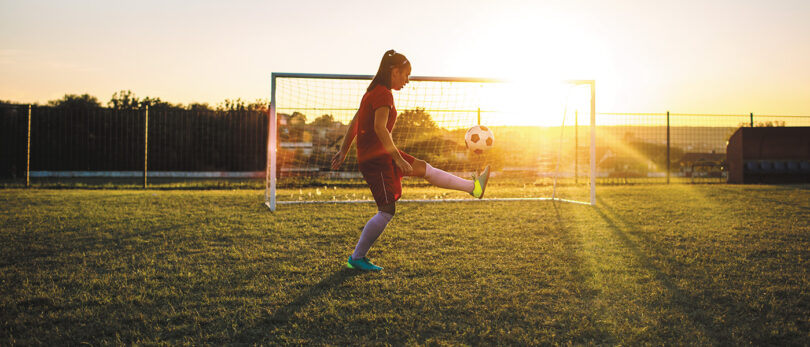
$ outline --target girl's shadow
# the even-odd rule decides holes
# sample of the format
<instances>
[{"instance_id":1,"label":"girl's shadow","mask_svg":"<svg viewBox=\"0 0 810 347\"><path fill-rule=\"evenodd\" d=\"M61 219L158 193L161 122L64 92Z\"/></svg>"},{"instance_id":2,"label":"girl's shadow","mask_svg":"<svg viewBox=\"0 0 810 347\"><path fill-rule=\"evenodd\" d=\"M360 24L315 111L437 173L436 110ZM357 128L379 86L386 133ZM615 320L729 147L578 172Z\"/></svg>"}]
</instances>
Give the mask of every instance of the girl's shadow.
<instances>
[{"instance_id":1,"label":"girl's shadow","mask_svg":"<svg viewBox=\"0 0 810 347\"><path fill-rule=\"evenodd\" d=\"M287 323L292 316L315 299L327 293L331 290L338 287L343 283L352 277L364 274L364 272L352 269L344 268L336 271L313 286L309 288L302 293L291 302L275 311L268 319L266 323L270 325L281 325Z\"/></svg>"},{"instance_id":2,"label":"girl's shadow","mask_svg":"<svg viewBox=\"0 0 810 347\"><path fill-rule=\"evenodd\" d=\"M346 268L336 270L331 274L316 284L306 289L291 301L287 304L273 311L271 315L264 319L257 321L249 327L245 327L231 337L231 342L239 343L249 341L253 343L267 338L275 332L289 325L294 316L312 302L322 297L331 293L352 277L365 274L364 272Z\"/></svg>"}]
</instances>

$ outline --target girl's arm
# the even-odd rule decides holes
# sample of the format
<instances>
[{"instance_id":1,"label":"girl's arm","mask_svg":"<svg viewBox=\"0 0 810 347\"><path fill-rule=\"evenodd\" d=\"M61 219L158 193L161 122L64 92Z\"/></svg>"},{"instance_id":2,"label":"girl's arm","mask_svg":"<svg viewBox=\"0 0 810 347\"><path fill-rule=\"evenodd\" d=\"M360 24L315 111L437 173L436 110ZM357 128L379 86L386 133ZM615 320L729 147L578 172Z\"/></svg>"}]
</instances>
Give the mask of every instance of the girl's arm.
<instances>
[{"instance_id":1,"label":"girl's arm","mask_svg":"<svg viewBox=\"0 0 810 347\"><path fill-rule=\"evenodd\" d=\"M359 112L358 111L352 119L349 124L345 135L344 136L343 141L339 150L333 157L332 162L332 169L337 170L343 162L353 141L356 136L357 132L357 120Z\"/></svg>"},{"instance_id":2,"label":"girl's arm","mask_svg":"<svg viewBox=\"0 0 810 347\"><path fill-rule=\"evenodd\" d=\"M341 146L340 151L347 154L350 147L357 134L357 120L359 112L358 111L352 119L349 124Z\"/></svg>"},{"instance_id":3,"label":"girl's arm","mask_svg":"<svg viewBox=\"0 0 810 347\"><path fill-rule=\"evenodd\" d=\"M374 125L374 131L382 144L384 149L392 156L396 165L407 175L411 174L412 170L412 166L402 157L395 145L391 136L391 134L386 127L390 110L386 105L375 110Z\"/></svg>"}]
</instances>

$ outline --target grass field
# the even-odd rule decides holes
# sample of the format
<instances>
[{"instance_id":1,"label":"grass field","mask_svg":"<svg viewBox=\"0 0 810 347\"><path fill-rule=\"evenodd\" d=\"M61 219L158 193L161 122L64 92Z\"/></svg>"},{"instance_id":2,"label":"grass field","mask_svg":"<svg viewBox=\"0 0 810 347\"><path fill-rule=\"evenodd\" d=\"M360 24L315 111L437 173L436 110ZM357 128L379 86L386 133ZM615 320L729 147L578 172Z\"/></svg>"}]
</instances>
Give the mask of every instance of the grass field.
<instances>
[{"instance_id":1,"label":"grass field","mask_svg":"<svg viewBox=\"0 0 810 347\"><path fill-rule=\"evenodd\" d=\"M277 213L266 211L261 190L0 190L0 345L157 343L222 344L411 345L478 344L656 344L805 345L810 336L810 186L648 185L600 187L597 207L546 202L514 202L399 204L397 215L368 256L386 269L380 273L359 273L343 267L365 222L376 211L371 204L282 205Z\"/></svg>"}]
</instances>

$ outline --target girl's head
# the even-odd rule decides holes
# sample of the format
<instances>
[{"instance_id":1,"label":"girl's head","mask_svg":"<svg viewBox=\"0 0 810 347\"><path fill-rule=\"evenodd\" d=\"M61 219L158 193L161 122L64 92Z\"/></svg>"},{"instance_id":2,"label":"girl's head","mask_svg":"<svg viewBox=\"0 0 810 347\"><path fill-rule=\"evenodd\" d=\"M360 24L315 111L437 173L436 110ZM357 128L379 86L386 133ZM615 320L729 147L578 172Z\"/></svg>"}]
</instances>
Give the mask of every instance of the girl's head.
<instances>
[{"instance_id":1,"label":"girl's head","mask_svg":"<svg viewBox=\"0 0 810 347\"><path fill-rule=\"evenodd\" d=\"M390 89L399 90L410 81L408 79L411 72L411 66L409 61L403 54L395 52L394 50L389 50L384 54L377 72L374 78L366 91L371 91L376 85L380 84Z\"/></svg>"}]
</instances>

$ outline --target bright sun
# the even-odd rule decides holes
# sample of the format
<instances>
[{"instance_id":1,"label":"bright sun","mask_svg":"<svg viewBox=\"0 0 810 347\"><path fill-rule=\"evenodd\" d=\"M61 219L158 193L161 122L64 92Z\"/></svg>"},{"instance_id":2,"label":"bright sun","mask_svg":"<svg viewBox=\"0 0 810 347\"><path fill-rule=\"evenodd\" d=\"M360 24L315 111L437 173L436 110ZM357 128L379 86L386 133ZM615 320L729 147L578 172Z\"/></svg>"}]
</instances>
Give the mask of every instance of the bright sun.
<instances>
[{"instance_id":1,"label":"bright sun","mask_svg":"<svg viewBox=\"0 0 810 347\"><path fill-rule=\"evenodd\" d=\"M594 41L580 30L550 20L539 24L521 23L490 27L485 31L477 33L475 40L477 48L471 53L469 47L457 47L466 59L458 59L461 71L472 71L471 75L494 77L507 81L506 85L488 90L484 107L499 111L482 120L494 125L527 125L556 126L562 124L564 115L573 117L574 112L578 111L581 120L588 122L590 109L590 92L588 86L575 86L562 81L574 79L596 79L597 65L605 63L593 58ZM522 33L519 38L514 33Z\"/></svg>"},{"instance_id":2,"label":"bright sun","mask_svg":"<svg viewBox=\"0 0 810 347\"><path fill-rule=\"evenodd\" d=\"M539 79L532 81L524 81L508 82L491 89L482 100L482 109L495 111L482 118L482 124L494 125L549 126L560 126L565 118L572 118L576 111L582 116L578 124L586 124L590 110L590 89L586 86L579 86L559 81L544 81Z\"/></svg>"}]
</instances>

